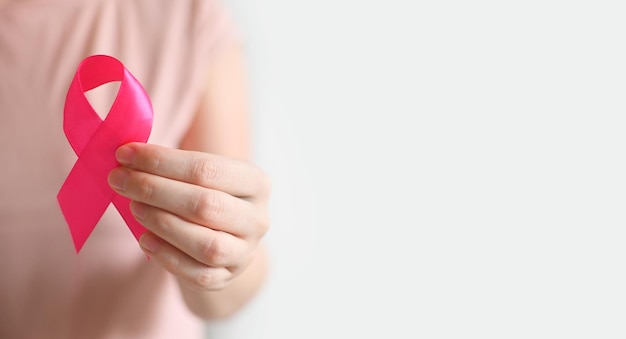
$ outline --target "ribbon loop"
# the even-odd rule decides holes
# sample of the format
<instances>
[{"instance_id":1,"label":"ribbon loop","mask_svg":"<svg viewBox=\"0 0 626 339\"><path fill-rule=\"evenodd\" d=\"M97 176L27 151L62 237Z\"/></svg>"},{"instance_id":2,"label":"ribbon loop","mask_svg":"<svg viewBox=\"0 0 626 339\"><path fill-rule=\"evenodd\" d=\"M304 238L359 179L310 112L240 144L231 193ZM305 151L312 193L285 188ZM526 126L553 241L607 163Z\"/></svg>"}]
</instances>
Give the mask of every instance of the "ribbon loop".
<instances>
[{"instance_id":1,"label":"ribbon loop","mask_svg":"<svg viewBox=\"0 0 626 339\"><path fill-rule=\"evenodd\" d=\"M66 97L64 112L64 131L69 142L78 158L57 195L57 199L70 230L78 254L108 206L112 202L119 212L137 240L146 230L133 217L129 207L130 200L115 193L109 186L107 180L109 172L120 165L115 158L115 152L121 145L131 142L146 142L151 132L153 117L152 107L148 96L141 85L118 59L104 55L94 55L83 60L78 67ZM117 95L105 119L100 118L87 99L84 93L99 86L114 81L121 81Z\"/></svg>"}]
</instances>

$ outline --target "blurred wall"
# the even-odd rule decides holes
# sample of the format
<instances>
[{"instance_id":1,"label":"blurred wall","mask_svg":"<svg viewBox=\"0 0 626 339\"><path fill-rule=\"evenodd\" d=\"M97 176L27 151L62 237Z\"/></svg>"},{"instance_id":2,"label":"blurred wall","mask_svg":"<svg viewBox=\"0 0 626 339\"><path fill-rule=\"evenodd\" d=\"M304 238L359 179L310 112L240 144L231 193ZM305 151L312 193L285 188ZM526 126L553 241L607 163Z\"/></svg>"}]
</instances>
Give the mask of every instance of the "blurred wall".
<instances>
[{"instance_id":1,"label":"blurred wall","mask_svg":"<svg viewBox=\"0 0 626 339\"><path fill-rule=\"evenodd\" d=\"M626 338L626 274L626 221L625 138L626 88L625 9L620 1L348 1L227 0L245 39L249 66L257 163L274 177L273 226L267 238L274 261L270 280L258 298L235 319L210 324L206 336L213 338Z\"/></svg>"}]
</instances>

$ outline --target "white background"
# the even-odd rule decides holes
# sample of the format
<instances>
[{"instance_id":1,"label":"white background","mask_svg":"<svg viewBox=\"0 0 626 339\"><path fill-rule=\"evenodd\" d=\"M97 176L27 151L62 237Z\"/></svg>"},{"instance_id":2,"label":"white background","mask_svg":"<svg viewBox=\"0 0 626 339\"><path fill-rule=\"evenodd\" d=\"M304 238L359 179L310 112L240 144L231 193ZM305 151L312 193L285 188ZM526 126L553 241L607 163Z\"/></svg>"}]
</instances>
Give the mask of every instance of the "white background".
<instances>
[{"instance_id":1,"label":"white background","mask_svg":"<svg viewBox=\"0 0 626 339\"><path fill-rule=\"evenodd\" d=\"M499 338L626 338L626 161L626 11L619 1L483 1L227 0L246 43L252 98L256 160L273 178L272 228L267 237L273 261L270 279L258 298L233 319L209 325L209 338Z\"/></svg>"}]
</instances>

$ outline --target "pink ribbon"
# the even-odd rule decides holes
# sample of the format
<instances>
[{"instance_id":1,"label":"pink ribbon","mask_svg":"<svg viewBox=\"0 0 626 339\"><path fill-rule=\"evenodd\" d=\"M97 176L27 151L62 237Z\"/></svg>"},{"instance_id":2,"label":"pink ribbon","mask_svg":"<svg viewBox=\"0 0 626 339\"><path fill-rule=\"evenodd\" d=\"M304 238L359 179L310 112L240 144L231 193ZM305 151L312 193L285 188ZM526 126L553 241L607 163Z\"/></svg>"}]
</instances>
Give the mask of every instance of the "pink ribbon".
<instances>
[{"instance_id":1,"label":"pink ribbon","mask_svg":"<svg viewBox=\"0 0 626 339\"><path fill-rule=\"evenodd\" d=\"M120 166L114 157L118 147L129 142L146 142L150 134L153 117L152 107L149 98L142 86L124 66L121 62L111 56L95 55L85 58L78 67L67 94L64 112L64 131L69 142L78 158L57 196L58 201L71 233L77 254L112 201L133 234L138 239L147 230L134 219L129 207L130 200L114 192L108 184L107 179L111 170ZM121 81L117 96L104 121L98 116L83 93L112 81Z\"/></svg>"}]
</instances>

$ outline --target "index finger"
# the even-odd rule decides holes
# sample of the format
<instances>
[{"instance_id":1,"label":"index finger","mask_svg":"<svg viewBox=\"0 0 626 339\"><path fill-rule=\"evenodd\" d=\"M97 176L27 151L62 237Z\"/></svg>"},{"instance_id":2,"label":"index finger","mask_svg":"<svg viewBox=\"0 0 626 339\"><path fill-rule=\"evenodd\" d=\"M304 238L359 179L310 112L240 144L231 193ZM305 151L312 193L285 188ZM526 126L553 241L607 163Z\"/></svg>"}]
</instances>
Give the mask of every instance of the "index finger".
<instances>
[{"instance_id":1,"label":"index finger","mask_svg":"<svg viewBox=\"0 0 626 339\"><path fill-rule=\"evenodd\" d=\"M152 144L138 143L129 143L118 148L116 152L116 159L125 167L184 182L224 192L240 198L252 198L261 194L265 194L269 188L269 181L266 175L260 169L245 161L208 153L175 149Z\"/></svg>"}]
</instances>

